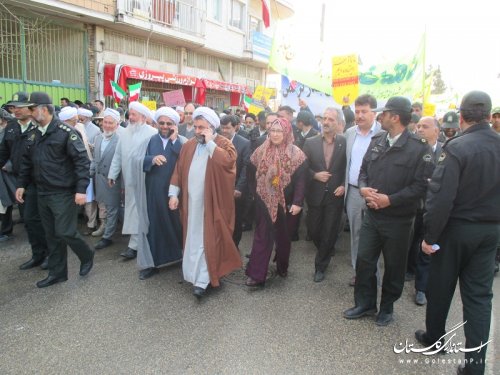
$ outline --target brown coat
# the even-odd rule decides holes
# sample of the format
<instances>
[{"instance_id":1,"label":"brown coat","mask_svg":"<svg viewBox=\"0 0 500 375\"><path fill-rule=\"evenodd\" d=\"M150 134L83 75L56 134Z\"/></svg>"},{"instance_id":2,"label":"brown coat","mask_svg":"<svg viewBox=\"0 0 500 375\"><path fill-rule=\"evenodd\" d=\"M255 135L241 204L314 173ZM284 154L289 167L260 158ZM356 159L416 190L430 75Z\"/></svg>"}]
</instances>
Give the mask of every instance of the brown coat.
<instances>
[{"instance_id":1,"label":"brown coat","mask_svg":"<svg viewBox=\"0 0 500 375\"><path fill-rule=\"evenodd\" d=\"M204 202L205 206L204 227L204 248L211 285L215 287L219 286L219 279L242 266L241 258L232 238L234 226L235 213L234 198L234 189L236 173L236 162L237 156L235 148L230 140L218 135L214 141L217 146L212 156L208 159L205 177L205 183ZM183 145L170 184L180 187L179 205L183 230L183 243L186 243L188 215L188 195L186 191L188 187L188 177L191 164L197 144L196 138L192 138Z\"/></svg>"}]
</instances>

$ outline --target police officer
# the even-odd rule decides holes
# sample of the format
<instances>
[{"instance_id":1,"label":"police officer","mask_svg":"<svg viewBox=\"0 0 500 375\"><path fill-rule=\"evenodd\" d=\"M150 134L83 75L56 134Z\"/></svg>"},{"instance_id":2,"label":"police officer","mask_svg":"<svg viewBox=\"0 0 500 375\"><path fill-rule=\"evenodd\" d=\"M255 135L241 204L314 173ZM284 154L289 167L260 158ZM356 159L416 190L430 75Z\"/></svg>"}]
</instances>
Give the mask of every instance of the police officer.
<instances>
[{"instance_id":1,"label":"police officer","mask_svg":"<svg viewBox=\"0 0 500 375\"><path fill-rule=\"evenodd\" d=\"M50 97L44 92L32 92L29 99L33 119L38 123L38 130L27 139L27 151L23 157L20 169L16 199L23 204L26 188L33 182L37 185L38 193L38 207L46 235L49 250L48 275L46 279L37 282L37 287L42 288L67 280L67 246L68 244L81 261L80 272L81 277L87 275L93 266L94 253L85 242L77 229L77 205L84 205L86 201L86 190L89 183L89 171L90 163L83 143L76 130L66 125L54 116L54 108Z\"/></svg>"},{"instance_id":2,"label":"police officer","mask_svg":"<svg viewBox=\"0 0 500 375\"><path fill-rule=\"evenodd\" d=\"M0 167L9 170L16 180L18 178L22 156L26 151L26 140L33 136L37 130L36 125L32 123L31 118L32 111L29 107L28 98L28 94L24 92L19 92L14 94L11 104L14 106L14 112L15 118L9 121L5 130L5 135L0 145ZM19 209L21 217L24 221L32 252L32 258L19 266L21 270L29 269L40 265L43 269L47 269L48 265L47 258L48 254L46 238L38 210L36 185L32 182L26 188L24 204L19 204Z\"/></svg>"},{"instance_id":3,"label":"police officer","mask_svg":"<svg viewBox=\"0 0 500 375\"><path fill-rule=\"evenodd\" d=\"M459 119L458 115L456 111L448 111L443 117L443 121L441 127L442 131L438 139L440 142L444 142L458 135L460 130L459 123Z\"/></svg>"},{"instance_id":4,"label":"police officer","mask_svg":"<svg viewBox=\"0 0 500 375\"><path fill-rule=\"evenodd\" d=\"M463 134L447 142L444 146L429 186L424 217L425 234L421 249L427 254L432 255L427 291L426 332L422 330L415 332L416 339L427 347L435 343L445 334L445 324L457 281L460 280L460 289L463 308L464 329L466 340L465 346L470 350L465 353L466 365L459 367L457 373L476 374L484 374L486 348L481 346L488 342L490 329L492 288L496 247L499 239L500 217L500 137L492 131L488 123L490 119L491 100L488 94L480 91L472 91L463 97L460 107L460 124Z\"/></svg>"},{"instance_id":5,"label":"police officer","mask_svg":"<svg viewBox=\"0 0 500 375\"><path fill-rule=\"evenodd\" d=\"M375 324L386 327L393 319L393 303L400 297L403 290L410 235L417 208L425 193L427 181L432 172L432 151L426 141L411 133L406 128L411 118L411 103L407 98L395 96L389 99L384 107L373 111L382 111L381 122L384 131L374 135L363 160L359 176L358 186L368 208L364 216L360 232L359 247L356 265L355 306L343 312L346 319L355 319L376 313L377 293L377 260L382 252L385 268L383 280L380 310Z\"/></svg>"}]
</instances>

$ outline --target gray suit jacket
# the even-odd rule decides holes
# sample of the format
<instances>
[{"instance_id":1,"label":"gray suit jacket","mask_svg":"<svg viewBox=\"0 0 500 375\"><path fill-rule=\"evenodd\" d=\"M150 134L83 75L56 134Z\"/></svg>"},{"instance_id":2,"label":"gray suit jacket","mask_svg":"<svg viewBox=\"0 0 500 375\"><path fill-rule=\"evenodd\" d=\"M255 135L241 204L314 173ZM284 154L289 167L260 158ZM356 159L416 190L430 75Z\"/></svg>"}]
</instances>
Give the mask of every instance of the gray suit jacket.
<instances>
[{"instance_id":1,"label":"gray suit jacket","mask_svg":"<svg viewBox=\"0 0 500 375\"><path fill-rule=\"evenodd\" d=\"M109 187L108 182L108 174L115 151L119 136L115 133L105 150L101 153L101 146L103 139L103 135L99 134L95 139L94 159L91 163L90 170L90 176L94 178L95 196L95 200L106 205L113 206L119 206L121 198L121 175L117 178L113 187Z\"/></svg>"},{"instance_id":2,"label":"gray suit jacket","mask_svg":"<svg viewBox=\"0 0 500 375\"><path fill-rule=\"evenodd\" d=\"M346 130L344 134L346 141L346 161L345 184L345 192L344 197L347 197L349 186L349 172L351 159L351 155L353 147L354 142L356 137L356 132L357 126L353 126ZM381 131L382 131L380 123L375 122L375 126L373 136Z\"/></svg>"}]
</instances>

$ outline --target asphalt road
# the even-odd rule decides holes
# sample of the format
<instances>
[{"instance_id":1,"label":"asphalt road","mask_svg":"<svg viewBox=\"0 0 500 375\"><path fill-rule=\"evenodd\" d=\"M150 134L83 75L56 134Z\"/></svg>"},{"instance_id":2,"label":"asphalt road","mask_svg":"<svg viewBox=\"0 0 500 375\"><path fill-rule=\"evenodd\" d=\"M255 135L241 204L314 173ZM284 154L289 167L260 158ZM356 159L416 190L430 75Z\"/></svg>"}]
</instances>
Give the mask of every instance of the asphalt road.
<instances>
[{"instance_id":1,"label":"asphalt road","mask_svg":"<svg viewBox=\"0 0 500 375\"><path fill-rule=\"evenodd\" d=\"M353 288L347 285L351 275L348 232L343 233L338 243L338 250L323 283L313 283L314 248L311 242L301 241L293 243L289 274L285 280L275 275L272 266L266 286L263 290L250 290L242 285L245 278L242 271L228 276L219 290L214 291L201 303L191 295L191 286L183 281L180 265L163 268L160 273L145 281L139 281L135 261L125 261L118 255L126 246L128 238L117 234L113 246L96 253L95 266L88 276L83 278L78 275L79 263L75 255L69 250L69 281L43 289L36 288L35 282L46 277L46 272L39 269L20 271L17 266L29 258L30 252L22 225L15 225L15 239L0 245L0 374L421 374L454 374L463 353L427 356L411 352L396 354L394 347L401 348L400 343L415 343L414 330L424 328L425 307L415 306L413 284L407 281L402 297L395 305L395 321L387 327L377 327L371 317L350 322L342 317L342 312L353 305ZM498 296L493 301L494 309L487 360L487 374L500 374L499 300ZM448 321L448 328L462 322L460 297L456 292ZM242 257L251 248L252 232L245 232L241 245ZM453 342L464 343L463 329L459 329ZM494 294L500 293L500 277L495 277ZM97 239L88 238L90 244Z\"/></svg>"}]
</instances>

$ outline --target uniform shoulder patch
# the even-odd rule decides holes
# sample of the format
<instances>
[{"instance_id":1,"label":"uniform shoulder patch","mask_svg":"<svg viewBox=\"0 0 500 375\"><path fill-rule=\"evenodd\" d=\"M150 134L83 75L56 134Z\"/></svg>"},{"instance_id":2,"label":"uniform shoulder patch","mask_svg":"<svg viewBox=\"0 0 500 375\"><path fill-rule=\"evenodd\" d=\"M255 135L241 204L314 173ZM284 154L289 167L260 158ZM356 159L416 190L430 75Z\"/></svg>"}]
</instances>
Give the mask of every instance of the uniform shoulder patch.
<instances>
[{"instance_id":1,"label":"uniform shoulder patch","mask_svg":"<svg viewBox=\"0 0 500 375\"><path fill-rule=\"evenodd\" d=\"M442 162L446 157L446 153L445 152L441 152L441 153L438 159L438 162Z\"/></svg>"},{"instance_id":2,"label":"uniform shoulder patch","mask_svg":"<svg viewBox=\"0 0 500 375\"><path fill-rule=\"evenodd\" d=\"M78 136L77 135L73 133L73 134L70 135L70 140L74 141L78 139Z\"/></svg>"},{"instance_id":3,"label":"uniform shoulder patch","mask_svg":"<svg viewBox=\"0 0 500 375\"><path fill-rule=\"evenodd\" d=\"M423 156L423 160L426 162L430 162L432 160L432 156L430 154L426 154Z\"/></svg>"},{"instance_id":4,"label":"uniform shoulder patch","mask_svg":"<svg viewBox=\"0 0 500 375\"><path fill-rule=\"evenodd\" d=\"M421 142L423 143L427 143L426 139L425 138L421 138Z\"/></svg>"}]
</instances>

